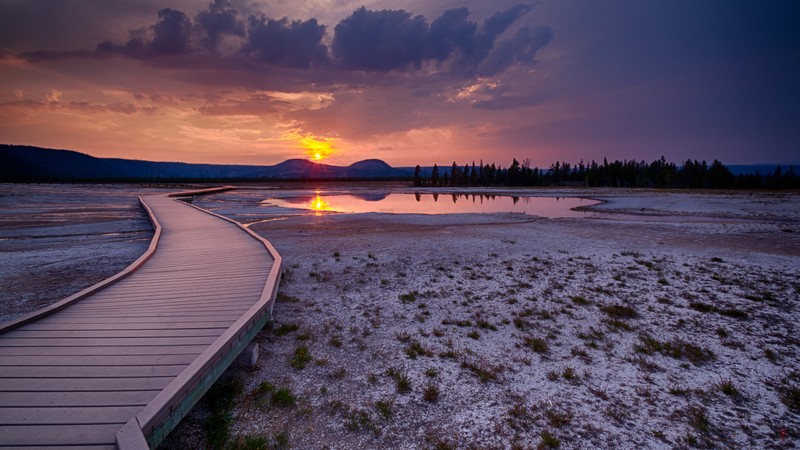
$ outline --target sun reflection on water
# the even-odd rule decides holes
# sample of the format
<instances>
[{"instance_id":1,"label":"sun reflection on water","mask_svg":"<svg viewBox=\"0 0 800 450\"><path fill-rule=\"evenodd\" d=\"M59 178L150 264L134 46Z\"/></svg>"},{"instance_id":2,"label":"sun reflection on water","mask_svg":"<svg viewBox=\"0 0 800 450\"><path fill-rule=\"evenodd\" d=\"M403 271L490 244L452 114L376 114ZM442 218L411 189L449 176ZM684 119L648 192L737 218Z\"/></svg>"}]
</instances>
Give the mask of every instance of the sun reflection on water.
<instances>
[{"instance_id":1,"label":"sun reflection on water","mask_svg":"<svg viewBox=\"0 0 800 450\"><path fill-rule=\"evenodd\" d=\"M574 210L574 208L598 203L597 201L581 198L529 197L488 194L461 194L417 193L409 194L375 193L331 194L321 190L315 190L307 195L302 195L280 199L272 198L263 201L268 204L283 207L305 209L317 216L329 213L367 213L371 212L401 214L405 213L418 214L483 213L512 212L524 213L546 217L582 217L588 213Z\"/></svg>"},{"instance_id":2,"label":"sun reflection on water","mask_svg":"<svg viewBox=\"0 0 800 450\"><path fill-rule=\"evenodd\" d=\"M315 211L316 215L321 215L322 212L333 211L331 207L329 202L322 197L318 191L310 202L308 209Z\"/></svg>"}]
</instances>

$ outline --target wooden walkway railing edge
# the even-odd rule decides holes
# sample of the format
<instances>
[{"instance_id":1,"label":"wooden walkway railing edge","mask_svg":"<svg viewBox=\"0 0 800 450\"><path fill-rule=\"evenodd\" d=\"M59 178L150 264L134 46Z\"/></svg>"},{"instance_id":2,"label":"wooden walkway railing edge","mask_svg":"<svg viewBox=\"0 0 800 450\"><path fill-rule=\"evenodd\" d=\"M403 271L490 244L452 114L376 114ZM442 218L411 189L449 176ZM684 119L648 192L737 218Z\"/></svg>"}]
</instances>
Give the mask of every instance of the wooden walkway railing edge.
<instances>
[{"instance_id":1,"label":"wooden walkway railing edge","mask_svg":"<svg viewBox=\"0 0 800 450\"><path fill-rule=\"evenodd\" d=\"M151 209L143 201L139 196L139 203L144 208L148 215L155 231L148 248L142 255L122 271L72 295L53 304L27 314L14 320L0 324L0 334L10 331L19 327L35 321L59 311L119 281L133 273L147 261L155 253L162 230L161 226Z\"/></svg>"},{"instance_id":2,"label":"wooden walkway railing edge","mask_svg":"<svg viewBox=\"0 0 800 450\"><path fill-rule=\"evenodd\" d=\"M116 436L117 448L121 450L155 448L193 407L263 327L271 316L280 280L282 259L270 242L236 221L193 205L188 205L236 225L262 244L271 255L274 261L260 298L254 305L214 342L192 363L119 431ZM198 194L198 192L189 192L170 196L178 197ZM215 192L231 189L227 188L219 188ZM203 194L212 192L204 189Z\"/></svg>"}]
</instances>

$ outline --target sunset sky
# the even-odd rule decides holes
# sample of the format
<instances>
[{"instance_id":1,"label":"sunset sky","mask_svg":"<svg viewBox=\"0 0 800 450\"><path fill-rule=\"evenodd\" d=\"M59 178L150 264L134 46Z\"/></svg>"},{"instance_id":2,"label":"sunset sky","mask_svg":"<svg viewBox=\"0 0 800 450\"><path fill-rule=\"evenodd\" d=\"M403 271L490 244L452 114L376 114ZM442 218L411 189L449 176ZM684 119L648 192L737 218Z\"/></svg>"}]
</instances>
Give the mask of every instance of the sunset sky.
<instances>
[{"instance_id":1,"label":"sunset sky","mask_svg":"<svg viewBox=\"0 0 800 450\"><path fill-rule=\"evenodd\" d=\"M800 149L800 2L737 0L544 0L530 4L513 1L230 0L217 2L178 0L0 0L0 142L79 150L94 156L209 163L274 164L289 158L310 158L341 165L376 157L398 166L484 160L507 164L513 156L543 167L556 160L629 159L719 159L728 164L799 162Z\"/></svg>"}]
</instances>

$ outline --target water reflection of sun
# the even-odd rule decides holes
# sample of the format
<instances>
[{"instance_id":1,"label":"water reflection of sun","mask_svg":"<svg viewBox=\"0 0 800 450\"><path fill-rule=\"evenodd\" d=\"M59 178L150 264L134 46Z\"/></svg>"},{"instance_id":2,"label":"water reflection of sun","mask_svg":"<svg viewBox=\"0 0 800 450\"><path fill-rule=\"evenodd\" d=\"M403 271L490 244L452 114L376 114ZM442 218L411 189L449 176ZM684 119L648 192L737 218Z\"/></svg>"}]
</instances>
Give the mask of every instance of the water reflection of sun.
<instances>
[{"instance_id":1,"label":"water reflection of sun","mask_svg":"<svg viewBox=\"0 0 800 450\"><path fill-rule=\"evenodd\" d=\"M321 196L317 193L311 201L309 205L309 209L315 211L316 215L321 215L322 212L327 211L331 211L332 209L329 203Z\"/></svg>"}]
</instances>

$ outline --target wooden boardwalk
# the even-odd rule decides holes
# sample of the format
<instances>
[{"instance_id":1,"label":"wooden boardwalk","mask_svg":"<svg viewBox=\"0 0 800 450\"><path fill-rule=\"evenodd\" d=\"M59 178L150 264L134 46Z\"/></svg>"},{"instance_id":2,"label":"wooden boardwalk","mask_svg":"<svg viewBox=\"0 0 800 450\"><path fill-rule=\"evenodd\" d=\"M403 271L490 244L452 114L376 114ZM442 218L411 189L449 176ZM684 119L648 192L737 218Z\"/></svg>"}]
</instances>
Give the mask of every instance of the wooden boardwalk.
<instances>
[{"instance_id":1,"label":"wooden boardwalk","mask_svg":"<svg viewBox=\"0 0 800 450\"><path fill-rule=\"evenodd\" d=\"M144 448L157 446L264 325L271 312L279 279L281 258L269 243L236 223L160 194L139 199L154 221L156 232L148 252L124 272L46 309L0 327L0 447Z\"/></svg>"}]
</instances>

